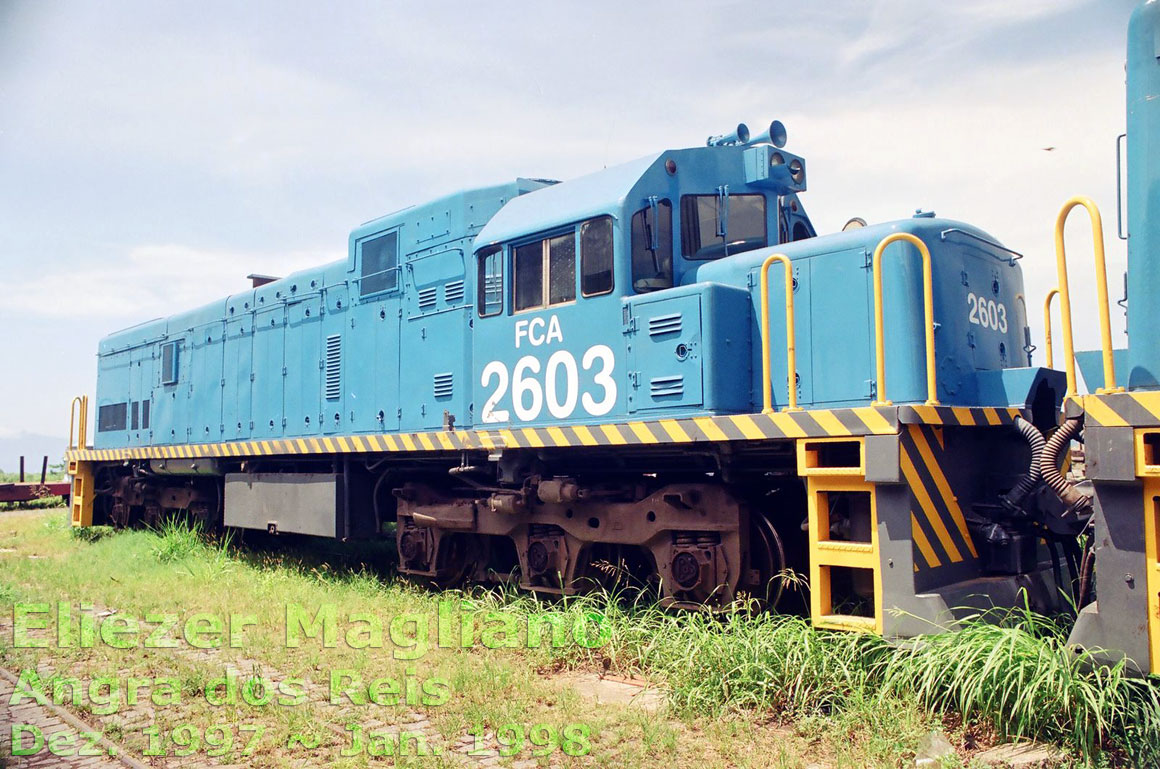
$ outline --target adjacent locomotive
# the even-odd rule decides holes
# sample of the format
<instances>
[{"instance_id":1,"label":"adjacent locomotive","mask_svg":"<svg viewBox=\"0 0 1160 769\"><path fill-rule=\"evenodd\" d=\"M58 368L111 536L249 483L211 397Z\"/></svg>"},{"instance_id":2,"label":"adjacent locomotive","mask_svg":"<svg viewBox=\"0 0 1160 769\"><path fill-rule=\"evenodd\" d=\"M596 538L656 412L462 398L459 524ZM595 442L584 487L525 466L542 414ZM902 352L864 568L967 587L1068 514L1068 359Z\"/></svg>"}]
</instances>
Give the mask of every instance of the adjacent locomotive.
<instances>
[{"instance_id":1,"label":"adjacent locomotive","mask_svg":"<svg viewBox=\"0 0 1160 769\"><path fill-rule=\"evenodd\" d=\"M217 525L345 539L395 536L400 571L449 585L463 580L513 580L528 589L565 594L604 582L618 571L654 583L667 606L725 605L741 596L786 608L785 573L792 568L808 575L808 612L816 625L911 636L975 607L1030 603L1045 612L1093 602L1090 565L1099 553L1090 492L1062 476L1041 435L1055 430L1074 375L1033 366L1019 255L976 227L927 215L818 236L798 196L806 190L806 160L785 150L785 130L777 121L754 141L743 126L698 148L669 150L564 183L532 179L458 193L369 222L352 231L346 260L256 284L211 305L115 333L100 342L94 446L82 434L71 449L73 524L148 522L179 511ZM1137 639L1100 638L1148 669ZM1159 29L1148 4L1137 26ZM1138 125L1140 138L1156 133L1151 116ZM1154 300L1133 295L1131 314ZM1131 269L1151 270L1144 256Z\"/></svg>"}]
</instances>

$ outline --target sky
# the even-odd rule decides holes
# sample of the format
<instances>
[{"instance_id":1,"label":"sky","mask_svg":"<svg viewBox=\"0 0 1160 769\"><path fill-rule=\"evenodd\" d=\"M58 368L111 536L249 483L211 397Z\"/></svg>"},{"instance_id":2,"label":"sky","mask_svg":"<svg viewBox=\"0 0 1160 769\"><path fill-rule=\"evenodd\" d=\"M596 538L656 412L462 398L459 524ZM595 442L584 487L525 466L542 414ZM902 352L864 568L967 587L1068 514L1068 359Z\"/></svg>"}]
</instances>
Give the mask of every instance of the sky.
<instances>
[{"instance_id":1,"label":"sky","mask_svg":"<svg viewBox=\"0 0 1160 769\"><path fill-rule=\"evenodd\" d=\"M787 149L805 157L810 178L803 202L820 234L834 232L855 215L874 223L907 217L919 208L975 224L1021 254L1037 363L1042 361L1042 297L1056 283L1052 239L1054 218L1062 202L1075 193L1090 195L1103 209L1112 300L1120 298L1126 250L1116 235L1115 140L1124 129L1124 38L1134 0L836 0L832 2L365 2L324 3L139 0L46 3L35 0L0 1L0 440L66 436L71 397L94 390L97 340L111 331L244 290L249 272L279 274L344 257L348 232L364 220L456 190L525 176L567 179L667 148L694 146L742 121L755 128L777 117L788 127ZM1077 214L1068 236L1077 349L1098 346L1090 229ZM1115 342L1123 346L1124 315L1113 307Z\"/></svg>"}]
</instances>

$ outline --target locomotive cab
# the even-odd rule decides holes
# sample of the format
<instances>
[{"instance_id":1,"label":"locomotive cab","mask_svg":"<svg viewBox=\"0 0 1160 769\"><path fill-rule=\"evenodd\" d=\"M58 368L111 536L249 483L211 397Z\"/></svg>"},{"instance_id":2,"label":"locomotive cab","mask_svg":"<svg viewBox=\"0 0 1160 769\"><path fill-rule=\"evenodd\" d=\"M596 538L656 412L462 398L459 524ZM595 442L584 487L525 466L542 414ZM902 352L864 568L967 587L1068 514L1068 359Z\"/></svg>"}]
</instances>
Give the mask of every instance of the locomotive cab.
<instances>
[{"instance_id":1,"label":"locomotive cab","mask_svg":"<svg viewBox=\"0 0 1160 769\"><path fill-rule=\"evenodd\" d=\"M805 161L768 144L670 150L510 200L480 232L475 247L476 315L472 354L477 420L484 424L527 424L547 420L581 420L669 407L721 411L745 409L750 392L702 366L704 353L718 338L738 350L749 340L749 320L737 314L743 295L726 287L687 287L702 264L816 234L796 195L805 189ZM636 317L638 305L648 312L671 300L677 309L642 321ZM648 342L633 343L637 332L647 335Z\"/></svg>"}]
</instances>

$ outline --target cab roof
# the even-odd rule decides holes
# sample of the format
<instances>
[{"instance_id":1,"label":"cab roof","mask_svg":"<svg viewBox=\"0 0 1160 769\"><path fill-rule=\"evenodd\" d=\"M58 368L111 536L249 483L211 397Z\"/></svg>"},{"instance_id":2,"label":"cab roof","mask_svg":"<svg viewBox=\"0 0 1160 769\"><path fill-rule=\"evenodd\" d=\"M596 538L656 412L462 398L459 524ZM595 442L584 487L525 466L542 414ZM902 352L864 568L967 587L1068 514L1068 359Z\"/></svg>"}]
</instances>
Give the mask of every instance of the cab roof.
<instances>
[{"instance_id":1,"label":"cab roof","mask_svg":"<svg viewBox=\"0 0 1160 769\"><path fill-rule=\"evenodd\" d=\"M655 153L647 156L513 198L487 223L476 238L477 247L506 241L597 216L613 213L621 204L648 169L658 161L662 153Z\"/></svg>"}]
</instances>

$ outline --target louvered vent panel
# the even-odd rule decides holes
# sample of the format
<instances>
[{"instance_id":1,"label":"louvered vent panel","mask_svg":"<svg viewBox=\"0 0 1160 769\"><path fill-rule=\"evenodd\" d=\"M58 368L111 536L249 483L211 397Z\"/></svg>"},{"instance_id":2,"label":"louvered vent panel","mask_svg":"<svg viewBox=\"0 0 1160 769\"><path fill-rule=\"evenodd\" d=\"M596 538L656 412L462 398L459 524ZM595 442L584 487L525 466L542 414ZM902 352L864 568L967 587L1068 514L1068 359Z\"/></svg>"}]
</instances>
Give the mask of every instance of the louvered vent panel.
<instances>
[{"instance_id":1,"label":"louvered vent panel","mask_svg":"<svg viewBox=\"0 0 1160 769\"><path fill-rule=\"evenodd\" d=\"M325 353L325 399L330 400L338 400L341 394L341 335L331 335L326 338Z\"/></svg>"},{"instance_id":2,"label":"louvered vent panel","mask_svg":"<svg viewBox=\"0 0 1160 769\"><path fill-rule=\"evenodd\" d=\"M683 396L684 392L684 388L683 375L659 377L650 379L650 393L652 397Z\"/></svg>"},{"instance_id":3,"label":"louvered vent panel","mask_svg":"<svg viewBox=\"0 0 1160 769\"><path fill-rule=\"evenodd\" d=\"M675 333L679 334L682 329L682 313L673 313L650 318L648 324L650 336L658 336L666 334Z\"/></svg>"},{"instance_id":4,"label":"louvered vent panel","mask_svg":"<svg viewBox=\"0 0 1160 769\"><path fill-rule=\"evenodd\" d=\"M444 288L444 299L447 304L453 304L462 301L464 297L464 281L458 280L446 284Z\"/></svg>"},{"instance_id":5,"label":"louvered vent panel","mask_svg":"<svg viewBox=\"0 0 1160 769\"><path fill-rule=\"evenodd\" d=\"M421 309L429 309L435 306L437 302L438 292L438 287L430 287L419 290L418 295L418 307Z\"/></svg>"},{"instance_id":6,"label":"louvered vent panel","mask_svg":"<svg viewBox=\"0 0 1160 769\"><path fill-rule=\"evenodd\" d=\"M439 398L450 397L453 393L453 373L443 373L435 374L433 378L433 387L434 397Z\"/></svg>"}]
</instances>

